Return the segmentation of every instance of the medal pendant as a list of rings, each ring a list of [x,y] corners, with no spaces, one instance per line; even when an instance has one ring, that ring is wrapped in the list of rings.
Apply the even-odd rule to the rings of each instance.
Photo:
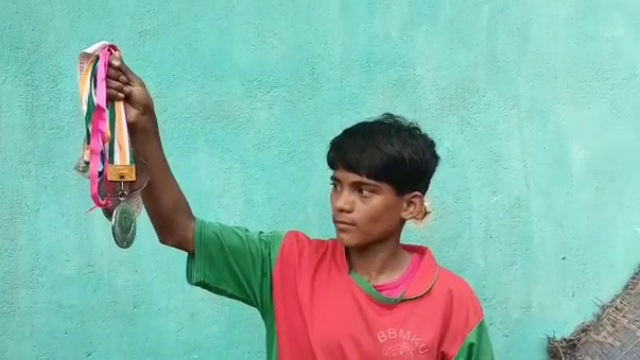
[[[113,212],[111,222],[112,234],[115,242],[121,249],[128,249],[133,244],[137,230],[136,214],[132,206],[127,202],[121,202],[115,209]]]
[[[111,215],[111,222],[112,234],[115,242],[121,249],[128,249],[133,244],[137,230],[137,214],[135,210],[127,200],[129,194],[125,185],[121,182],[121,188],[117,198],[118,204],[113,211]]]

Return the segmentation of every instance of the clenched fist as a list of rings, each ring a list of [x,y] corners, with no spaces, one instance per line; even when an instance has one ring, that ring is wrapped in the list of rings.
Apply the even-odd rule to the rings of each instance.
[[[123,61],[120,52],[116,52],[110,59],[107,75],[107,97],[114,101],[119,100],[123,101],[125,111],[128,123],[128,127],[132,134],[149,131],[157,131],[157,122],[152,98],[143,81],[134,73],[129,68]]]

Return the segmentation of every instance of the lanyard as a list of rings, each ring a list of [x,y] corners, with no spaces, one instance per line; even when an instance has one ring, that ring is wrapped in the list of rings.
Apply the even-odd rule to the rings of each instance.
[[[88,169],[90,184],[90,195],[97,208],[104,208],[112,205],[109,196],[102,198],[99,192],[100,179],[106,176],[106,180],[110,183],[119,182],[123,189],[126,182],[134,182],[136,178],[136,172],[135,161],[131,147],[124,108],[122,101],[108,101],[106,94],[106,83],[109,58],[118,48],[114,45],[102,43],[100,49],[94,49],[95,53],[84,67],[80,77],[80,91],[84,114],[86,132],[83,156],[84,162]]]
[[[131,194],[130,190],[137,179],[137,171],[130,140],[123,101],[108,101],[106,88],[109,59],[118,50],[116,46],[105,42],[99,42],[80,53],[78,66],[80,95],[85,125],[85,134],[82,157],[76,165],[76,170],[89,178],[91,198],[97,208],[101,208],[105,217],[110,220],[113,238],[118,246],[125,249],[131,247],[136,234],[136,218],[138,214],[133,205],[140,209],[140,201],[139,194]],[[106,185],[106,193],[104,187],[101,195],[101,184]]]

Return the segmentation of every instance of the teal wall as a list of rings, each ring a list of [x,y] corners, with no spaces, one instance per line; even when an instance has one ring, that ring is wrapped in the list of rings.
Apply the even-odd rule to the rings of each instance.
[[[146,216],[142,217],[138,240],[128,252],[114,246],[107,223],[99,213],[84,214],[91,205],[87,182],[70,170],[78,157],[83,133],[76,84],[76,58],[79,51],[101,39],[117,42],[131,66],[140,73],[154,92],[168,158],[197,215],[257,229],[298,228],[317,236],[332,236],[328,202],[329,181],[324,159],[327,142],[346,125],[387,110],[416,118],[438,141],[443,160],[432,190],[436,218],[430,228],[409,230],[406,239],[430,245],[443,264],[468,278],[484,302],[498,358],[524,360],[544,359],[545,334],[566,334],[596,310],[594,300],[611,298],[622,286],[640,258],[640,166],[640,1],[628,0],[361,1],[189,0],[182,3],[114,0],[100,3],[99,10],[80,1],[2,0],[0,18],[0,358],[12,360],[49,359],[261,359],[264,333],[257,312],[186,285],[183,254],[158,245]]]

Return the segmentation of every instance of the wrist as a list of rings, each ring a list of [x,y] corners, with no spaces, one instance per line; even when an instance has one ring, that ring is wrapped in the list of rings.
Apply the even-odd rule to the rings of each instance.
[[[138,113],[131,121],[128,126],[131,137],[139,137],[143,138],[150,137],[159,137],[159,132],[155,112],[152,108],[150,111],[146,111]]]
[[[157,126],[146,126],[138,126],[130,128],[130,135],[131,145],[135,155],[144,158],[146,158],[155,153],[162,151],[160,136]]]

